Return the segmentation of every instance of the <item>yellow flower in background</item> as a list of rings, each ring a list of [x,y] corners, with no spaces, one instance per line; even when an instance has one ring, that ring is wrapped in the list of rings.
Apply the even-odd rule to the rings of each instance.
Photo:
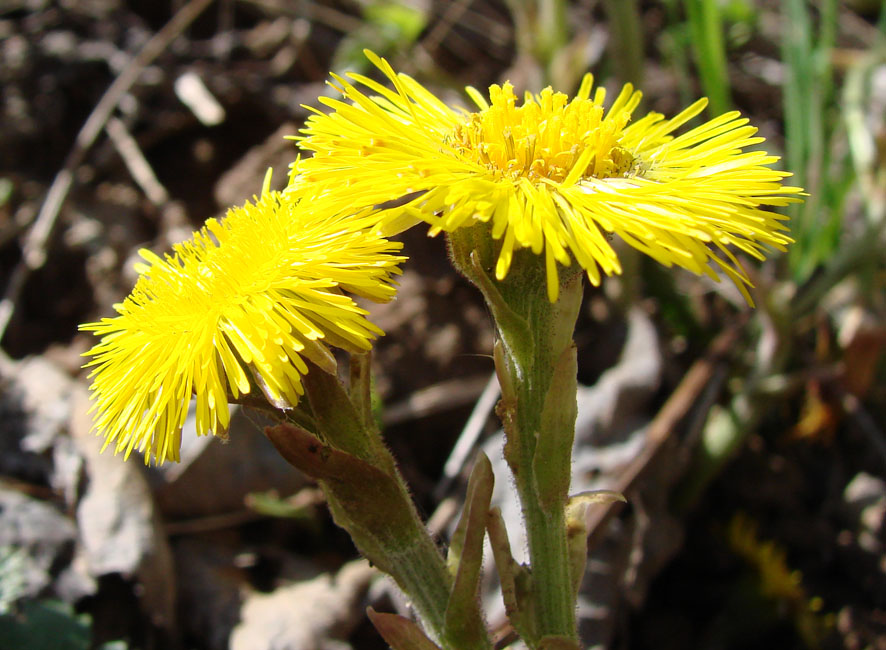
[[[367,51],[368,58],[392,81],[393,91],[358,73],[334,78],[346,101],[320,98],[333,112],[312,114],[296,142],[314,155],[294,163],[289,193],[307,197],[318,210],[376,216],[381,233],[392,234],[424,220],[432,226],[430,234],[489,221],[492,237],[501,242],[495,273],[498,280],[506,277],[515,251],[526,247],[545,256],[550,300],[558,296],[558,264],[569,265],[575,259],[596,286],[604,274],[620,273],[621,267],[609,240],[609,232],[665,265],[676,265],[717,279],[716,266],[734,281],[748,300],[748,278],[729,246],[761,260],[766,245],[783,251],[790,241],[783,217],[767,208],[796,201],[801,189],[780,184],[790,174],[768,167],[779,159],[760,151],[745,150],[764,141],[738,112],[727,113],[676,137],[673,132],[703,111],[707,100],[700,100],[669,120],[655,112],[631,122],[642,95],[628,83],[606,110],[604,88],[593,89],[592,75],[586,75],[574,100],[548,88],[519,102],[510,83],[490,86],[488,102],[475,88],[466,90],[480,109],[476,112],[450,108],[409,76],[395,73],[388,62]]]
[[[382,333],[344,291],[378,301],[389,300],[394,294],[391,278],[402,258],[392,254],[401,246],[370,233],[365,224],[355,219],[319,218],[278,193],[268,192],[269,177],[260,199],[229,211],[224,220],[211,219],[191,240],[174,246],[174,253],[161,258],[143,249],[139,278],[130,296],[114,307],[119,315],[80,327],[101,337],[101,341],[89,352],[96,427],[106,435],[106,444],[129,455],[134,448],[145,454],[145,461],[178,460],[181,432],[192,394],[196,395],[196,426],[198,434],[224,434],[229,423],[228,394],[235,399],[251,391],[250,375],[271,403],[282,408],[294,406],[303,392],[301,378],[308,370],[306,358],[327,369],[335,365],[327,344],[354,350],[369,350],[373,338]]]

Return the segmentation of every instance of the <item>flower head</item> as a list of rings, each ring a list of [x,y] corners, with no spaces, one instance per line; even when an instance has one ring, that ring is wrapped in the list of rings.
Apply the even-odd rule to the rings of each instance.
[[[174,246],[174,253],[163,258],[142,249],[141,274],[131,294],[115,308],[119,315],[80,327],[103,338],[89,353],[97,428],[105,433],[107,442],[128,456],[134,448],[145,453],[145,461],[178,460],[181,430],[192,394],[196,395],[196,432],[224,434],[229,421],[228,394],[235,399],[252,391],[249,373],[271,403],[279,407],[293,407],[303,392],[301,378],[308,370],[306,358],[328,369],[335,362],[325,344],[357,350],[369,350],[371,339],[382,333],[344,291],[381,302],[393,296],[391,277],[402,258],[391,254],[401,246],[369,233],[364,221],[317,217],[287,198],[267,190],[268,182],[260,199],[229,211],[224,220],[211,219],[191,240]]]
[[[603,274],[620,273],[621,267],[609,240],[610,232],[665,265],[676,265],[717,278],[711,261],[735,282],[748,299],[749,280],[729,246],[762,260],[765,245],[781,250],[790,242],[783,217],[768,208],[796,201],[801,188],[780,185],[788,173],[769,168],[779,158],[747,149],[764,141],[738,112],[727,113],[675,137],[674,132],[704,109],[707,100],[700,100],[670,119],[654,112],[632,122],[642,94],[627,84],[606,110],[604,88],[593,89],[593,76],[586,75],[575,99],[547,88],[538,95],[526,94],[520,104],[510,83],[490,86],[488,102],[476,89],[466,89],[480,110],[452,109],[410,77],[395,73],[386,60],[366,54],[394,85],[393,91],[360,74],[334,78],[346,101],[321,98],[333,112],[312,114],[297,141],[314,155],[295,163],[289,192],[311,196],[312,205],[353,214],[376,214],[381,232],[396,232],[423,220],[431,225],[431,235],[484,221],[490,223],[492,237],[501,243],[495,271],[498,280],[506,276],[515,251],[526,247],[545,256],[550,300],[558,294],[558,263],[568,267],[574,258],[596,286]]]

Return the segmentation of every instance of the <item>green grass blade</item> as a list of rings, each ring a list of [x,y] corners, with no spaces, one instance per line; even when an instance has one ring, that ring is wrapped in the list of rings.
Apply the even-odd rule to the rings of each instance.
[[[636,0],[606,0],[604,5],[610,21],[613,37],[610,43],[615,60],[619,61],[618,72],[621,81],[630,82],[637,86],[642,86],[644,67],[644,47],[642,35],[642,26]]]
[[[709,98],[710,102],[708,109],[712,115],[719,115],[729,110],[732,104],[731,100],[723,28],[719,7],[716,0],[684,0],[690,28],[692,48],[700,76],[704,94]]]
[[[841,212],[838,208],[841,193],[829,177],[830,144],[835,120],[828,117],[834,110],[833,74],[830,59],[835,39],[837,15],[837,0],[824,0],[820,5],[820,28],[818,34],[814,32],[809,8],[804,0],[784,0],[782,14],[784,29],[782,52],[786,74],[784,85],[786,167],[795,174],[794,180],[810,193],[805,203],[791,209],[792,228],[796,243],[791,249],[790,264],[795,280],[801,282],[808,278],[820,263],[828,259],[836,247],[842,230]]]

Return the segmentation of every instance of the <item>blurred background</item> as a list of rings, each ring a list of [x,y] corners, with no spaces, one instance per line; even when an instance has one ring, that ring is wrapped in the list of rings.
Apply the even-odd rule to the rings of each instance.
[[[661,267],[621,246],[624,275],[587,290],[579,324],[580,404],[574,483],[624,491],[629,505],[596,510],[580,622],[588,646],[625,649],[886,648],[886,363],[886,5],[878,0],[578,0],[131,0],[0,0],[0,601],[0,649],[368,650],[385,647],[363,617],[366,605],[391,610],[405,607],[332,523],[317,489],[282,462],[262,436],[259,416],[237,412],[228,444],[184,432],[182,463],[155,469],[105,453],[89,426],[87,382],[80,355],[94,343],[76,325],[107,316],[132,287],[137,249],[161,251],[259,191],[268,166],[282,184],[295,147],[283,137],[296,133],[326,87],[328,71],[372,73],[361,51],[370,48],[453,104],[469,105],[462,88],[510,80],[520,89],[574,91],[586,70],[612,91],[629,81],[645,91],[642,108],[672,115],[702,95],[711,98],[704,119],[735,109],[747,115],[809,196],[790,210],[794,246],[763,264],[749,264],[758,309],[750,311],[734,288]],[[384,331],[373,358],[380,419],[419,505],[443,539],[462,495],[464,474],[478,445],[498,454],[490,317],[476,292],[449,268],[443,238],[431,239],[419,227],[405,234],[407,261],[396,301],[370,310]],[[489,591],[490,626],[507,642],[508,630]]]

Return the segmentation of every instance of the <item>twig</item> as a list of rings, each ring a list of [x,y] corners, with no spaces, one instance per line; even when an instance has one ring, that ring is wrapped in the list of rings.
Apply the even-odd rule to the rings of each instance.
[[[743,321],[716,337],[710,346],[708,354],[694,363],[681,382],[652,421],[647,431],[647,443],[643,451],[622,473],[611,489],[622,494],[627,493],[647,471],[672,437],[677,427],[689,415],[699,399],[707,390],[710,383],[718,373],[718,369],[725,361],[743,330]],[[593,548],[605,532],[604,524],[624,506],[620,500],[590,509],[586,521],[588,533],[588,547]]]
[[[170,536],[178,536],[191,535],[222,530],[239,527],[249,523],[267,518],[267,515],[247,509],[214,515],[211,515],[183,521],[167,522],[164,526],[165,533]]]
[[[358,18],[316,2],[307,2],[303,0],[296,2],[289,2],[285,0],[244,0],[248,3],[258,7],[274,15],[281,14],[296,18],[307,18],[328,26],[342,33],[347,34],[362,28],[364,23]]]
[[[443,476],[434,491],[434,499],[438,501],[444,497],[455,479],[465,465],[481,434],[484,426],[493,410],[500,394],[500,389],[496,374],[492,373],[485,387],[446,462],[443,469]]]
[[[488,378],[484,376],[480,376],[444,381],[416,391],[404,400],[388,407],[384,411],[382,418],[385,428],[408,421],[451,410],[476,401],[488,383]]]
[[[425,51],[432,54],[436,51],[448,33],[468,9],[472,0],[456,0],[449,4],[442,16],[433,27],[428,35],[423,38],[420,44]]]
[[[168,192],[158,179],[151,166],[144,156],[136,141],[126,128],[122,121],[114,117],[110,117],[105,128],[107,133],[133,178],[151,202],[158,207],[164,205],[169,199]]]
[[[127,65],[104,93],[80,130],[62,168],[54,178],[35,221],[24,243],[22,260],[12,273],[5,296],[0,303],[0,339],[6,330],[23,287],[29,274],[42,267],[46,260],[46,244],[54,228],[62,205],[72,185],[74,173],[106,124],[120,101],[138,79],[144,68],[160,55],[179,34],[204,11],[213,0],[190,0],[162,29],[153,36]]]

